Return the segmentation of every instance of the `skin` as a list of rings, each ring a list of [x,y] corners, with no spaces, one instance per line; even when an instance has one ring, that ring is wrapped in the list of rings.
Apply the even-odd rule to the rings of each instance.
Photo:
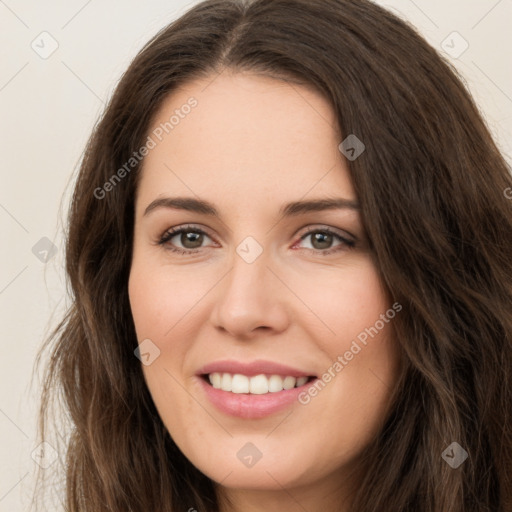
[[[359,212],[353,209],[333,209],[280,219],[279,207],[292,201],[339,197],[357,201],[346,163],[338,148],[342,138],[331,105],[313,89],[253,74],[224,71],[221,75],[189,83],[166,98],[149,133],[194,96],[199,104],[146,155],[136,199],[133,257],[129,283],[129,294],[138,340],[150,339],[161,352],[149,365],[143,365],[144,377],[156,406],[171,436],[190,461],[218,485],[223,510],[258,511],[349,510],[352,475],[359,455],[378,430],[384,418],[399,368],[397,347],[390,320],[306,406],[296,402],[284,410],[261,419],[243,419],[220,412],[205,396],[195,372],[203,365],[223,359],[246,361],[262,359],[283,363],[321,376],[347,350],[358,334],[374,324],[393,304],[383,287],[367,247],[366,235]],[[165,196],[186,196],[213,202],[221,218],[163,206],[143,215],[150,202]],[[208,233],[197,243],[176,234],[165,246],[157,243],[167,230],[189,224]],[[335,236],[322,245],[311,235],[300,238],[310,228],[328,228],[357,242],[352,249]],[[235,251],[247,236],[253,237],[264,252],[250,264]],[[247,442],[253,443],[263,455],[256,464],[248,469],[236,455]],[[195,254],[177,254],[170,247],[197,249]],[[324,256],[329,249],[340,250]]]

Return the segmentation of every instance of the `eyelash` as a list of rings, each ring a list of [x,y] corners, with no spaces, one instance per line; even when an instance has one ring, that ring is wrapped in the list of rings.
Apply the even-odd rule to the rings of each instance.
[[[321,254],[322,256],[326,256],[335,252],[338,252],[344,248],[349,250],[355,247],[356,241],[345,238],[336,232],[329,228],[313,228],[304,233],[300,238],[300,242],[308,236],[315,233],[319,233],[332,235],[340,241],[340,244],[332,248],[324,250],[306,248],[306,250]],[[163,246],[167,244],[172,238],[178,234],[190,232],[205,235],[212,239],[210,235],[203,230],[194,226],[182,226],[184,227],[173,228],[165,232],[161,237],[157,244]],[[168,250],[177,253],[185,255],[199,252],[202,248],[192,249],[182,249],[178,247],[172,247],[169,245]]]

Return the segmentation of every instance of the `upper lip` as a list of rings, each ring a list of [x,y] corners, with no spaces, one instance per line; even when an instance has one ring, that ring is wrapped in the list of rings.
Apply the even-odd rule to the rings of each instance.
[[[208,374],[217,372],[222,373],[240,374],[248,376],[253,376],[261,374],[300,377],[307,377],[314,376],[313,372],[302,371],[302,370],[270,361],[260,360],[256,360],[249,362],[240,362],[232,360],[222,360],[210,363],[200,368],[197,374],[200,375]]]

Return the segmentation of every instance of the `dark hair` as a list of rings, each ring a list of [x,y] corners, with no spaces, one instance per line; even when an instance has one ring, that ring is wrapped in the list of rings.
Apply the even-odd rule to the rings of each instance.
[[[192,465],[173,442],[155,408],[134,353],[137,343],[127,290],[131,259],[137,179],[143,161],[99,200],[94,191],[103,186],[146,140],[151,122],[165,98],[181,84],[229,70],[253,72],[313,87],[329,101],[339,122],[342,139],[354,133],[367,147],[358,159],[347,162],[358,199],[376,267],[390,295],[404,307],[393,322],[404,363],[390,412],[381,431],[364,450],[364,475],[354,495],[353,512],[395,511],[504,512],[512,507],[512,201],[506,198],[512,179],[507,166],[472,99],[454,68],[405,22],[368,0],[209,0],[198,4],[156,35],[135,58],[121,80],[87,145],[71,202],[66,247],[66,267],[74,302],[41,351],[54,341],[45,379],[40,412],[40,429],[44,440],[52,398],[60,398],[72,426],[66,445],[66,509],[71,512],[134,511],[187,511],[192,503],[199,512],[218,510],[216,484]],[[458,442],[470,456],[458,469],[452,469],[440,455],[451,442]]]

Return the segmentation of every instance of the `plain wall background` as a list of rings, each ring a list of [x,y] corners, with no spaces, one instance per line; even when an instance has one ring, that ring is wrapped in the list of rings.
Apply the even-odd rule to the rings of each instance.
[[[40,377],[35,375],[31,384],[35,354],[44,338],[60,318],[69,302],[66,296],[62,224],[65,220],[74,177],[89,134],[121,75],[144,43],[160,29],[196,3],[182,0],[151,0],[147,2],[100,0],[55,0],[39,3],[22,0],[0,0],[0,145],[1,149],[0,214],[1,245],[0,274],[1,353],[0,368],[0,511],[19,512],[28,510],[36,467],[37,441],[36,420]],[[411,22],[436,49],[443,53],[443,43],[452,46],[450,59],[462,74],[481,109],[496,140],[510,163],[512,152],[512,71],[510,55],[512,47],[512,0],[415,0],[377,1]],[[41,251],[50,247],[44,236],[57,247],[45,264]],[[41,54],[50,49],[54,39],[59,46],[46,60],[33,49],[32,43]],[[458,57],[465,44],[463,38],[470,46]],[[462,37],[450,35],[456,30]],[[39,35],[45,31],[52,35]]]

